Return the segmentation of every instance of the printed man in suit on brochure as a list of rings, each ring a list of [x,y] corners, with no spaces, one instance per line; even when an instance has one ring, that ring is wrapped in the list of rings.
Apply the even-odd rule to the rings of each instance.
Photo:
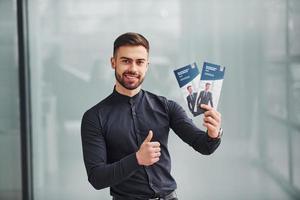
[[[197,108],[198,112],[203,113],[206,111],[201,108],[200,107],[201,104],[206,104],[207,106],[210,102],[211,107],[215,107],[213,105],[212,93],[208,90],[210,90],[211,83],[207,82],[205,85],[205,89],[202,91],[201,91],[199,96],[197,102],[198,107]]]
[[[192,86],[190,85],[188,86],[187,87],[188,93],[189,93],[187,97],[186,96],[188,107],[191,113],[195,116],[196,114],[194,110],[195,104],[196,106],[197,92],[193,92]]]

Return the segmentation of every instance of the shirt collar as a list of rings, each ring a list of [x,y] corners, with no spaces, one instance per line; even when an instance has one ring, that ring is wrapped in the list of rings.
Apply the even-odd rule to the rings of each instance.
[[[135,95],[131,97],[126,95],[124,95],[120,93],[116,90],[116,87],[114,87],[113,91],[113,95],[118,101],[125,102],[129,102],[130,104],[134,104],[134,103],[139,101],[142,95],[143,91],[142,89]]]

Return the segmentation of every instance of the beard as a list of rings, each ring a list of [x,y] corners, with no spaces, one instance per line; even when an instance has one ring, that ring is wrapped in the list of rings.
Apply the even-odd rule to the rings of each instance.
[[[117,73],[117,70],[115,70],[115,77],[118,82],[125,88],[129,90],[133,90],[137,88],[141,85],[144,80],[144,78],[140,73],[132,71],[127,70],[121,75]],[[134,77],[139,80],[135,81],[137,80],[125,80],[129,78],[125,78],[128,76]]]

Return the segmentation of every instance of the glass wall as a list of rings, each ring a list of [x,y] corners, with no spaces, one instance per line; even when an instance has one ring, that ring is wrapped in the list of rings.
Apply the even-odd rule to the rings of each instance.
[[[34,193],[35,199],[109,199],[109,189],[97,191],[89,184],[83,163],[80,136],[80,126],[82,114],[89,108],[111,93],[114,85],[114,74],[109,63],[114,39],[122,33],[130,31],[139,32],[146,36],[151,43],[150,58],[150,66],[144,85],[144,89],[167,97],[185,105],[173,73],[173,69],[195,61],[200,62],[207,61],[227,66],[219,108],[223,118],[224,138],[220,147],[214,155],[207,157],[198,154],[171,132],[169,145],[173,165],[172,172],[178,183],[178,195],[180,199],[291,199],[298,195],[300,187],[299,178],[299,124],[299,78],[299,22],[300,6],[298,1],[270,0],[263,1],[231,0],[166,0],[162,1],[150,0],[141,1],[101,0],[79,1],[63,0],[29,0],[29,13],[30,58],[33,129],[33,149]]]
[[[296,143],[300,141],[300,106],[299,102],[300,98],[300,47],[299,43],[300,35],[300,2],[295,0],[283,1],[285,2],[277,1],[272,2],[266,4],[267,10],[265,14],[264,33],[263,32],[264,44],[264,58],[265,64],[263,70],[264,74],[270,74],[264,78],[262,89],[268,93],[264,95],[262,104],[263,110],[263,121],[266,123],[261,126],[267,133],[264,139],[266,143],[262,160],[267,172],[271,174],[285,187],[287,191],[295,191],[294,196],[299,195],[300,188],[299,169],[299,150]],[[269,140],[270,136],[274,139]]]
[[[22,198],[21,164],[20,137],[19,108],[18,66],[17,28],[16,1],[6,0],[1,0],[0,3],[0,75],[0,199],[11,200],[17,200]]]

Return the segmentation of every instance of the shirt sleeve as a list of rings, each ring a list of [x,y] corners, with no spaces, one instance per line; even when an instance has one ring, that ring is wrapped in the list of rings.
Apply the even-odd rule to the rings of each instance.
[[[168,107],[170,122],[170,126],[175,133],[176,134],[185,142],[194,148],[194,149],[202,154],[207,155],[212,154],[218,147],[220,145],[221,139],[214,139],[209,137],[207,133],[199,129],[192,121],[187,115],[183,108],[178,104],[176,102],[168,100]]]
[[[135,153],[129,155],[114,163],[107,164],[107,156],[105,139],[101,130],[100,122],[96,112],[92,110],[89,110],[83,115],[81,127],[81,134],[83,155],[85,166],[87,171],[88,179],[92,186],[96,189],[100,189],[114,185],[119,183],[131,176],[140,166],[138,165]]]

